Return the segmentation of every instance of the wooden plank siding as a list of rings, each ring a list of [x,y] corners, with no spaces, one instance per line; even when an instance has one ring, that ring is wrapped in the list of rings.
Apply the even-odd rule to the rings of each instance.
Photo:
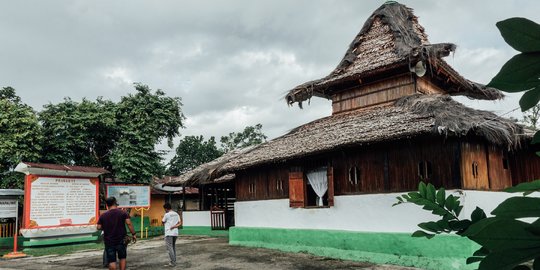
[[[509,163],[511,171],[512,179],[512,185],[516,185],[525,182],[534,181],[532,180],[540,179],[540,158],[536,155],[534,150],[530,149],[525,149],[523,150],[509,153]]]
[[[393,78],[361,85],[355,88],[340,92],[332,95],[332,102],[333,114],[341,113],[361,108],[365,108],[391,102],[401,97],[415,93],[415,87],[414,78],[409,75],[401,75]]]
[[[416,190],[420,180],[448,189],[493,190],[501,190],[511,185],[540,178],[540,159],[531,150],[507,153],[498,146],[489,146],[486,142],[469,138],[466,142],[460,140],[427,137],[427,138],[359,147],[352,147],[312,157],[294,160],[272,166],[254,168],[237,173],[236,188],[238,200],[260,200],[289,198],[290,172],[303,172],[304,196],[306,192],[305,172],[323,166],[331,168],[329,175],[333,176],[333,193],[338,196],[342,195],[399,192]],[[473,163],[476,164],[477,174],[474,170]]]
[[[431,82],[429,77],[419,77],[421,78],[417,78],[417,92],[425,94],[446,94],[446,91],[445,91],[438,86]]]
[[[461,149],[462,149],[461,158],[461,176],[463,189],[482,190],[489,190],[488,162],[486,152],[486,148],[483,142],[462,142]]]
[[[281,167],[277,166],[275,167],[270,167],[256,168],[240,172],[237,173],[236,184],[237,200],[250,200],[273,199],[289,198],[289,186],[288,182],[289,178],[289,167]]]
[[[490,185],[490,190],[502,190],[512,185],[512,177],[507,153],[498,147],[491,145],[487,146],[488,164],[488,174]]]

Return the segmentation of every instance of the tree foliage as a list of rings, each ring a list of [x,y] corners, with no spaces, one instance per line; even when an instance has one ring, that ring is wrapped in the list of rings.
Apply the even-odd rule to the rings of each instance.
[[[531,269],[528,263],[532,262],[533,269],[540,269],[540,198],[534,198],[522,196],[507,199],[500,204],[490,213],[494,216],[487,217],[483,210],[477,207],[472,213],[470,219],[459,219],[459,213],[463,207],[457,198],[452,195],[446,197],[445,190],[441,188],[437,192],[433,185],[421,182],[417,191],[398,197],[398,201],[395,205],[407,202],[418,205],[440,217],[438,221],[425,222],[418,225],[422,230],[416,231],[413,236],[430,238],[437,234],[446,233],[454,233],[472,240],[482,247],[469,257],[466,263],[480,262],[479,269],[483,270],[514,269]],[[540,100],[540,25],[523,18],[511,18],[497,23],[497,26],[506,42],[520,53],[510,59],[488,85],[509,92],[517,92],[526,91],[519,102],[522,112],[537,107]],[[540,179],[532,182],[520,184],[505,191],[509,192],[522,192],[526,195],[540,191]],[[540,143],[540,132],[536,132],[532,143]],[[525,222],[522,218],[532,218],[533,222]]]
[[[120,135],[111,156],[111,162],[117,178],[134,183],[149,183],[153,176],[159,176],[163,174],[165,169],[161,162],[163,155],[155,150],[155,145],[165,138],[168,142],[168,146],[173,147],[172,141],[175,136],[179,135],[179,130],[183,125],[184,116],[181,110],[181,98],[166,97],[164,91],[158,90],[153,93],[148,86],[141,84],[135,84],[136,94],[123,97],[116,107],[116,123],[120,131]]]
[[[266,141],[267,137],[262,131],[262,124],[257,124],[254,126],[246,126],[242,132],[233,132],[226,136],[222,136],[220,140],[223,151],[226,152],[236,149],[244,148],[250,146],[259,144]]]
[[[536,131],[538,130],[538,122],[540,119],[540,105],[537,104],[528,110],[523,113],[523,117],[522,123],[528,127]]]
[[[187,136],[182,139],[176,149],[176,153],[169,163],[167,174],[172,175],[180,175],[202,164],[213,160],[221,156],[223,152],[217,148],[216,142],[214,137],[210,137],[206,142],[203,136]]]
[[[23,175],[12,171],[17,164],[21,161],[38,161],[39,155],[41,148],[41,131],[36,114],[31,107],[21,102],[21,98],[16,95],[15,89],[11,87],[5,87],[0,90],[0,188],[22,188],[23,184]]]
[[[116,121],[116,113],[117,105],[113,102],[101,99],[97,99],[95,102],[84,99],[79,103],[67,98],[63,102],[56,104],[49,104],[44,106],[44,110],[39,113],[39,119],[43,127],[43,135],[45,139],[43,144],[42,161],[50,163],[65,164],[74,164],[84,166],[92,166],[103,167],[112,171],[110,157],[120,134]]]

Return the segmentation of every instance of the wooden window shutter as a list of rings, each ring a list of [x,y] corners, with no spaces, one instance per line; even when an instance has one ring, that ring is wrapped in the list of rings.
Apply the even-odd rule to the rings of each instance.
[[[328,185],[328,206],[334,206],[334,182],[333,171],[333,167],[328,167],[327,177]]]
[[[303,174],[302,172],[289,172],[289,191],[290,207],[295,208],[300,208],[305,206],[305,194]]]

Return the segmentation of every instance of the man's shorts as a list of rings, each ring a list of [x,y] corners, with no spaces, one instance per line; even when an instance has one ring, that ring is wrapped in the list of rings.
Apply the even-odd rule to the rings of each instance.
[[[118,244],[120,245],[106,246],[105,245],[105,250],[107,257],[108,263],[111,263],[116,262],[117,255],[119,260],[120,259],[126,259],[127,255],[126,245],[122,244]]]

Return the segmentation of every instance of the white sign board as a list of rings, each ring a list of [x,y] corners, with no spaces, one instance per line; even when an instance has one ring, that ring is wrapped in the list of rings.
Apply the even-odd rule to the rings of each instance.
[[[0,199],[0,218],[16,218],[18,215],[18,203],[16,199]]]
[[[123,208],[146,207],[150,207],[150,186],[128,185],[107,185],[107,197],[116,197],[119,207]]]
[[[98,182],[93,179],[70,178],[50,177],[39,177],[31,183],[30,198],[29,224],[32,227],[41,227],[75,225],[94,224],[98,213]]]

